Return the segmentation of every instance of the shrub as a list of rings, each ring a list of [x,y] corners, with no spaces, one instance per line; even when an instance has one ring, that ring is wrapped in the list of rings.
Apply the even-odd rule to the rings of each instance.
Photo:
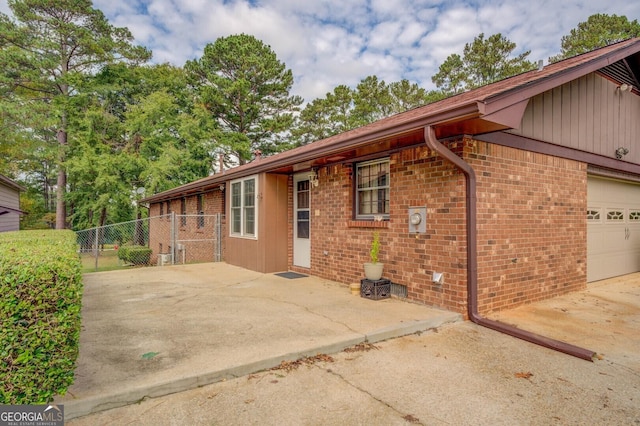
[[[125,245],[118,248],[118,258],[125,262],[130,263],[136,265],[148,265],[150,262],[150,258],[152,251],[150,248],[143,246],[129,246]]]
[[[379,238],[380,236],[378,231],[373,232],[373,239],[371,243],[370,254],[371,263],[375,264],[377,263],[379,258],[380,242]]]
[[[0,234],[0,321],[2,325],[0,337],[0,404],[43,404],[51,401],[56,394],[63,395],[73,382],[75,365],[78,354],[82,289],[81,267],[77,249],[75,234],[71,231],[38,230],[13,232]]]

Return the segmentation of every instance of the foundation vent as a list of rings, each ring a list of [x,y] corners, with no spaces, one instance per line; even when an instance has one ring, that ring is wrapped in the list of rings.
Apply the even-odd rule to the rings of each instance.
[[[400,298],[407,298],[407,286],[399,284],[393,283],[391,283],[390,290],[391,295]]]

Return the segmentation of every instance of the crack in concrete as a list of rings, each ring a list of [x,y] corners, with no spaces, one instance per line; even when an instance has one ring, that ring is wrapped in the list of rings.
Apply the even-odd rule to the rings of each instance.
[[[331,369],[316,365],[313,366],[324,371],[338,378],[347,385],[360,392],[397,413],[403,419],[413,424],[426,425],[423,421],[415,417],[410,413],[404,413],[399,409],[395,407],[390,403],[376,396],[366,389],[360,387],[350,381],[340,374]],[[444,420],[433,416],[432,418],[444,424],[451,424]]]
[[[303,306],[294,302],[282,300],[270,297],[259,297],[245,296],[249,298],[260,299],[265,299],[265,298],[274,302],[290,305],[295,307],[300,308],[309,313],[314,315],[325,319],[332,323],[341,325],[350,331],[357,334],[364,334],[352,328],[347,324],[336,320],[328,316],[318,312],[311,310],[308,306]]]

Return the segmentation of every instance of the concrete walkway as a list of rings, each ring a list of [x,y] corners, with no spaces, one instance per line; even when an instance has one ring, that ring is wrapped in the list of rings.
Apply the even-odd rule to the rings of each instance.
[[[157,397],[256,372],[307,356],[335,353],[362,342],[376,342],[439,327],[444,324],[463,320],[461,315],[392,298],[375,301],[351,295],[347,286],[314,277],[289,279],[272,274],[262,274],[221,263],[136,269],[88,274],[84,276],[83,324],[75,383],[64,397],[55,398],[55,403],[64,404],[66,420],[96,412],[135,403],[147,397]]]
[[[362,345],[328,356],[314,357],[310,362],[286,363],[276,370],[267,370],[193,389],[73,419],[68,422],[69,426],[133,425],[140,426],[173,425],[251,425],[262,426],[337,425],[471,425],[475,426],[518,425],[544,426],[555,425],[640,425],[640,273],[591,284],[584,290],[496,314],[502,321],[594,350],[599,355],[591,362],[532,344],[469,322],[455,322],[424,333],[417,333],[369,345]],[[382,312],[388,303],[370,302]]]

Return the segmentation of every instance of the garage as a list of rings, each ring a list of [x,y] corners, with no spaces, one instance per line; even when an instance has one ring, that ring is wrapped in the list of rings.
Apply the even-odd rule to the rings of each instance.
[[[591,282],[640,271],[640,184],[624,181],[591,176],[588,178],[587,199],[587,281]]]

